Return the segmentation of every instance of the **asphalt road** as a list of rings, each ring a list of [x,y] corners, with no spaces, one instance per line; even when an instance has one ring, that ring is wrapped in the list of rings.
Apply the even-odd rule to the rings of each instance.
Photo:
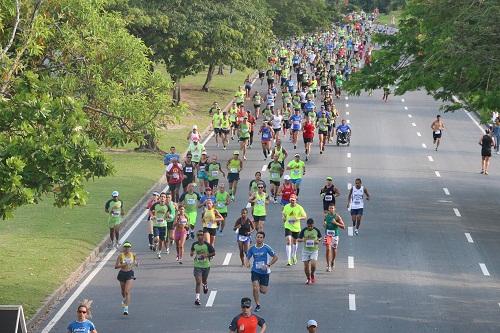
[[[266,225],[267,243],[276,250],[280,258],[272,272],[269,294],[261,297],[262,309],[259,315],[267,320],[270,332],[305,332],[305,322],[312,318],[319,322],[319,332],[500,332],[500,263],[497,255],[500,251],[500,229],[497,208],[500,202],[500,156],[493,157],[489,176],[480,175],[479,129],[463,111],[443,115],[446,129],[440,151],[433,151],[430,126],[440,105],[420,91],[400,97],[390,96],[388,103],[381,102],[382,92],[376,91],[373,96],[350,97],[337,100],[337,106],[343,117],[350,120],[353,130],[351,147],[339,147],[329,144],[324,155],[319,155],[317,140],[302,186],[299,200],[311,218],[321,222],[322,208],[319,192],[327,175],[333,177],[342,194],[337,201],[338,211],[346,221],[351,221],[346,206],[348,184],[359,176],[373,197],[365,205],[365,214],[359,236],[349,236],[347,230],[341,233],[339,254],[335,270],[330,273],[325,272],[324,249],[320,249],[319,271],[316,284],[306,287],[302,264],[287,268],[280,205],[270,204]],[[191,259],[183,265],[176,264],[174,251],[160,260],[148,250],[145,223],[141,223],[128,238],[133,243],[141,264],[137,271],[129,317],[121,314],[119,286],[113,266],[117,253],[113,254],[76,299],[94,299],[94,321],[99,332],[226,332],[230,321],[239,311],[239,298],[251,295],[250,272],[240,266],[237,245],[231,227],[247,202],[246,189],[255,172],[265,166],[258,136],[242,172],[237,200],[231,205],[225,235],[217,238],[216,253],[208,281],[214,304],[207,304],[208,295],[202,295],[202,307],[194,306],[194,284]],[[68,323],[75,318],[75,303],[63,309],[61,317],[50,332],[64,332]],[[217,149],[212,138],[206,146],[209,153],[216,153],[224,163],[238,146],[234,140],[227,151]],[[287,138],[283,144],[292,157],[294,150]],[[297,152],[304,154],[302,139]],[[259,89],[265,88],[259,81],[253,85]],[[60,310],[72,293],[53,312]],[[229,254],[231,258],[228,265],[222,265]]]

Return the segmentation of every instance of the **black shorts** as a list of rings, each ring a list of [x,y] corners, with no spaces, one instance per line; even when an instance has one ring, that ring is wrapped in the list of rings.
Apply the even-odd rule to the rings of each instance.
[[[118,280],[121,282],[125,282],[129,280],[135,280],[134,271],[132,270],[128,271],[124,271],[120,270],[117,276],[117,280]]]
[[[270,85],[274,83],[274,78],[270,79],[268,77],[267,81],[268,85]]]
[[[219,179],[215,179],[213,180],[209,180],[209,187],[213,189],[212,190],[216,187],[218,186]]]
[[[254,104],[254,108],[257,109],[255,108],[260,108],[261,104]]]
[[[260,221],[265,222],[266,218],[266,216],[257,216],[253,215],[254,222]]]
[[[481,152],[481,156],[484,157],[491,157],[492,153],[491,154],[491,149],[482,149]]]
[[[221,128],[214,128],[214,133],[216,134],[220,134],[221,132]]]
[[[273,128],[273,132],[274,130],[275,134],[278,134],[281,130],[281,128],[276,128],[278,129]]]
[[[324,136],[328,135],[328,131],[326,131],[318,130],[318,134],[321,135],[326,135]]]
[[[259,285],[262,286],[268,286],[269,284],[269,278],[270,274],[264,274],[251,271],[251,282],[258,281]]]
[[[212,228],[204,227],[203,230],[204,233],[208,233],[212,236],[216,236],[217,228]]]
[[[184,189],[190,184],[194,182],[194,178],[185,178],[184,180],[183,178],[182,185]]]
[[[237,129],[238,127],[239,129],[239,126],[237,122],[235,121],[231,123],[231,125],[232,127]]]
[[[174,229],[173,225],[173,221],[171,222],[167,222],[167,227],[166,227],[168,231],[170,231]]]
[[[202,278],[202,280],[206,281],[208,277],[210,269],[210,267],[204,268],[194,267],[193,274],[196,277],[201,276]]]
[[[286,129],[290,129],[290,124],[289,120],[284,120],[283,123],[283,127]]]
[[[304,144],[305,143],[309,143],[313,142],[313,138],[307,138],[303,137]]]
[[[159,237],[160,240],[164,241],[166,238],[166,233],[167,227],[161,227],[153,226],[153,233],[154,237]]]
[[[320,87],[321,91],[322,92],[326,92],[328,87],[329,86],[322,86]]]
[[[239,174],[240,173],[228,173],[228,176],[227,177],[228,183],[233,183],[231,182],[238,181],[240,179]]]
[[[436,134],[434,131],[433,134],[433,140],[435,140],[439,138],[441,138],[442,134],[443,133]]]
[[[331,201],[323,201],[323,209],[324,211],[328,211],[329,207],[331,204],[335,205],[335,200]]]
[[[299,232],[294,232],[286,228],[285,229],[285,237],[290,236],[294,239],[298,239],[299,235]]]
[[[279,187],[280,186],[280,182],[278,181],[276,181],[270,180],[270,184],[274,185]]]
[[[169,185],[169,191],[174,191],[180,188],[181,183],[174,184],[170,184],[169,182],[168,187]]]
[[[230,133],[230,129],[221,129],[221,134],[229,134]]]
[[[226,212],[220,212],[221,216],[225,218],[224,219],[226,218],[228,213]]]

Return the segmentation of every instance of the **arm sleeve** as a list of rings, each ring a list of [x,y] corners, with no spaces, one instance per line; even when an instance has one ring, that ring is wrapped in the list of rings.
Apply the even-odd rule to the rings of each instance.
[[[231,322],[229,326],[229,329],[232,331],[237,331],[238,324],[237,323],[240,316],[239,315],[235,317],[234,317]]]
[[[266,323],[264,319],[258,316],[256,316],[258,320],[258,324],[260,328],[261,327]]]
[[[321,238],[322,237],[321,233],[319,229],[315,227],[315,229],[317,233],[318,238]]]
[[[193,242],[191,246],[191,250],[189,251],[194,252],[195,250],[195,246],[194,248],[195,243]]]
[[[184,194],[183,192],[179,199],[179,203],[180,202],[184,201],[185,197],[185,193],[186,193],[188,192],[184,192]]]
[[[304,232],[305,228],[303,229],[302,229],[298,237],[298,238],[303,239],[304,237]]]
[[[105,204],[105,208],[106,210],[109,209],[111,200],[112,199],[108,200]]]

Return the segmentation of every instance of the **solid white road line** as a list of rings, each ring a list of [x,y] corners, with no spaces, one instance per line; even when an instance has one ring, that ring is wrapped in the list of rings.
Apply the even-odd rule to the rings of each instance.
[[[438,172],[440,171],[435,171],[436,178],[437,177],[441,177],[440,173]]]
[[[432,162],[434,161],[432,156],[429,155],[427,156],[429,161]]]
[[[485,264],[483,263],[479,263],[479,265],[484,276],[490,276],[490,274]]]
[[[409,116],[407,117],[412,118],[412,115],[410,114],[407,115]]]
[[[226,253],[226,255],[222,265],[227,266],[225,265],[229,265],[230,259],[231,261],[232,253]]]
[[[213,290],[211,291],[210,292],[209,297],[206,304],[206,307],[212,307],[216,296],[217,294],[217,290]]]
[[[348,256],[348,267],[349,269],[353,269],[354,267],[354,257],[352,256]]]
[[[449,188],[443,188],[443,190],[445,194],[446,195],[450,195],[450,193],[448,189]]]
[[[352,172],[352,168],[351,167],[347,167],[347,173],[351,174],[350,173]]]
[[[469,112],[464,109],[464,111],[466,114],[473,122],[481,131],[484,135],[485,133],[485,131],[477,121],[470,113],[471,112]]]
[[[267,169],[267,163],[265,166],[264,164],[261,170],[263,172],[265,172]]]
[[[349,191],[352,187],[352,184],[350,183],[347,184],[347,188]]]
[[[416,127],[416,123],[413,122],[412,125],[414,127]]]
[[[349,151],[347,154],[347,158],[351,158],[351,154]]]
[[[474,243],[474,242],[470,234],[471,233],[465,233],[465,236],[469,244],[470,243]]]
[[[349,294],[349,310],[352,311],[356,311],[356,307],[355,294]]]
[[[417,132],[417,136],[421,137],[421,133],[419,132]]]
[[[427,147],[425,143],[422,143],[422,147],[424,148],[428,148]]]
[[[348,227],[348,236],[353,236],[353,227]]]
[[[461,217],[461,214],[457,208],[453,208],[453,210],[455,214],[457,217]]]

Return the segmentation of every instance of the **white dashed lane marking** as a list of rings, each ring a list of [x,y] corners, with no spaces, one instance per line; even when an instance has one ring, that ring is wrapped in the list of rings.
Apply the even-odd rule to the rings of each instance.
[[[417,132],[417,136],[421,137],[421,133],[419,132]]]
[[[351,153],[349,153],[351,152],[347,153],[347,158],[351,158]]]
[[[354,267],[354,257],[352,256],[348,256],[348,267],[349,269],[353,269]]]
[[[453,210],[455,214],[457,217],[461,217],[461,214],[457,208],[453,208]]]
[[[436,178],[437,177],[441,177],[440,173],[438,172],[440,171],[435,171]]]
[[[407,117],[412,118],[412,115],[410,114],[407,115],[409,116]]]
[[[232,253],[226,253],[226,255],[222,265],[229,265],[230,259],[231,261]]]
[[[353,227],[348,227],[348,236],[351,236],[352,238],[353,234]]]
[[[403,108],[406,110],[408,110],[408,107],[406,106]]]
[[[216,296],[217,294],[217,290],[213,290],[209,292],[211,293],[210,294],[206,304],[206,307],[212,307]]]
[[[428,155],[427,157],[430,162],[433,162],[434,161],[432,156]]]
[[[260,170],[263,172],[265,172],[267,169],[267,165],[263,165],[262,169]]]
[[[416,123],[413,122],[412,125],[414,127],[416,127]]]
[[[347,173],[349,173],[349,175],[352,171],[351,167],[347,167]]]
[[[485,264],[483,263],[479,263],[480,268],[484,276],[490,276],[490,274]]]
[[[349,294],[349,310],[352,311],[356,311],[356,305],[355,294]]]
[[[443,190],[445,194],[446,195],[450,195],[450,193],[448,189],[449,188],[443,188]]]
[[[470,234],[471,233],[465,233],[465,236],[469,244],[470,243],[474,243],[474,242]]]
[[[422,147],[424,148],[428,148],[427,147],[425,143],[422,143]]]

